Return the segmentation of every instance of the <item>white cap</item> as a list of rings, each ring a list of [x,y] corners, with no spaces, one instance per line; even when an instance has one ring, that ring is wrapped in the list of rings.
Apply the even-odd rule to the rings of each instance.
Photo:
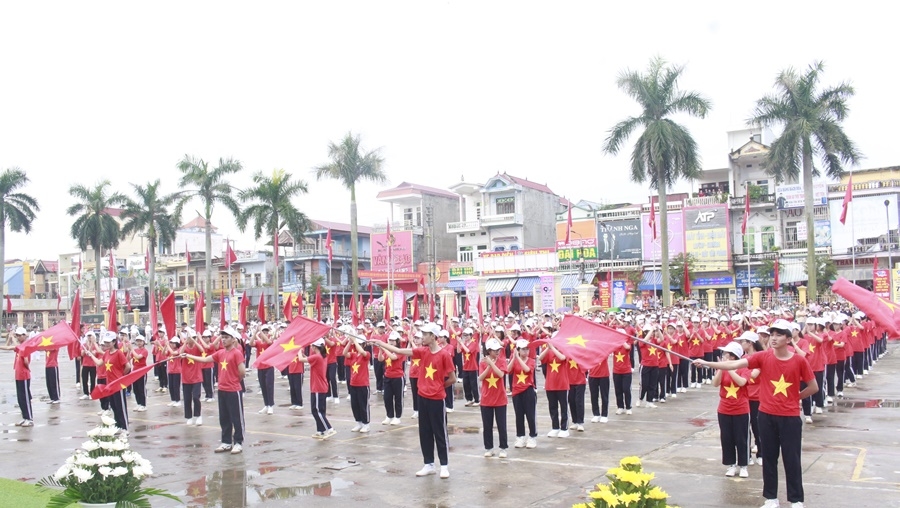
[[[736,342],[731,342],[724,346],[716,349],[720,349],[719,350],[731,353],[737,358],[740,359],[744,354],[742,346]]]
[[[444,330],[440,330],[439,335],[441,337],[449,338],[449,331],[445,329]]]
[[[176,343],[180,343],[181,341],[181,339],[177,336],[175,336],[170,339],[170,342]]]
[[[765,326],[762,326],[757,328],[756,332],[759,336],[759,334],[763,334],[770,335],[770,333],[769,328]]]
[[[206,329],[202,334],[203,337],[211,337],[212,335],[212,333],[210,329]]]
[[[15,331],[15,334],[18,335],[23,335],[27,334],[27,330],[23,327],[17,327]]]
[[[694,316],[691,318],[691,322],[694,323],[700,323],[701,321],[701,320],[698,316]]]
[[[519,324],[517,323],[515,324],[514,324],[508,329],[511,331],[521,331],[521,328]]]
[[[454,316],[450,318],[451,322],[459,322],[459,318]]]
[[[417,331],[414,333],[414,337],[421,339],[423,337],[423,333],[421,331]]]
[[[441,330],[439,326],[433,323],[429,323],[422,326],[420,330],[424,333],[430,333],[436,336],[440,333]]]
[[[505,332],[505,329],[501,326],[496,326],[494,329],[494,331],[501,332]]]
[[[355,327],[359,330],[360,329],[365,329],[365,326],[362,324],[360,324]]]
[[[142,335],[139,334],[134,337],[135,342],[136,341],[140,341],[145,342],[145,337]]]
[[[310,345],[315,346],[324,346],[325,344],[324,338],[319,338]]]
[[[393,331],[388,335],[387,339],[388,341],[395,340],[399,342],[401,340],[401,336],[398,332],[394,331]]]
[[[463,331],[462,333],[465,334],[472,335],[474,332],[472,328],[470,327],[466,327]]]
[[[527,348],[529,344],[529,342],[525,339],[520,339],[522,338],[515,340],[515,347],[521,349]]]
[[[746,331],[737,339],[740,340],[744,340],[752,342],[757,342],[759,341],[759,337],[757,333],[752,331]]]
[[[381,327],[381,328],[385,327],[385,323],[382,321],[380,321],[376,323],[376,327]]]
[[[778,319],[772,323],[769,327],[771,334],[771,330],[782,330],[790,334],[790,330],[792,329],[791,323],[783,319]]]
[[[499,340],[493,338],[488,340],[485,344],[485,348],[489,350],[498,350],[502,349],[502,345]]]
[[[241,339],[240,334],[235,328],[230,326],[226,326],[225,328],[220,331],[220,333],[223,333],[228,335],[235,339]]]
[[[106,343],[115,342],[117,336],[115,332],[105,331],[101,334],[100,341],[102,343]]]

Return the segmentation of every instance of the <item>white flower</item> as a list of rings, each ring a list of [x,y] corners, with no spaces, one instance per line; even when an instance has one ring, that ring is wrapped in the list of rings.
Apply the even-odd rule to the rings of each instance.
[[[86,433],[88,437],[95,437],[99,435],[101,429],[102,428],[98,427],[87,431],[87,433]]]
[[[152,471],[152,466],[149,460],[148,460],[141,458],[138,461],[138,465],[143,468],[149,471]]]
[[[93,475],[91,471],[77,467],[72,469],[72,475],[76,477],[79,483],[83,483],[91,479]]]
[[[90,467],[96,465],[97,465],[97,460],[90,457],[86,455],[78,455],[75,461],[77,465],[82,466]]]
[[[101,417],[101,421],[104,425],[109,426],[114,426],[116,423],[114,419],[108,416],[104,415],[102,416]]]
[[[115,427],[104,427],[99,430],[99,435],[105,437],[109,437],[113,436],[117,433],[119,429]]]
[[[121,451],[126,449],[127,448],[127,444],[126,443],[118,439],[108,444],[111,445],[106,449],[114,451]]]
[[[121,476],[128,473],[128,469],[124,467],[117,467],[113,469],[112,470],[110,474],[110,475],[116,477]]]
[[[152,473],[151,471],[148,471],[143,468],[139,466],[134,466],[132,469],[132,474],[135,478],[140,479]]]
[[[112,469],[106,466],[102,466],[98,468],[98,472],[105,478],[111,474],[112,473]]]
[[[135,453],[130,451],[125,451],[121,456],[121,457],[125,463],[131,463],[135,461]]]
[[[94,441],[87,441],[82,444],[82,448],[86,451],[90,452],[91,451],[97,450],[101,445]]]
[[[56,473],[54,476],[55,480],[59,481],[66,477],[71,473],[72,469],[71,465],[67,463],[62,466]]]
[[[73,465],[75,462],[75,456],[70,456],[65,460],[66,464]]]

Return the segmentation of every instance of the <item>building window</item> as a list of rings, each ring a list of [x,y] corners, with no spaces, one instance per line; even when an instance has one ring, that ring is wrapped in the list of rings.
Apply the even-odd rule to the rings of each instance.
[[[480,202],[476,202],[476,206],[475,211],[476,219],[480,220],[482,213],[482,203]]]
[[[484,251],[488,250],[488,246],[486,245],[479,245],[475,248],[479,251]]]
[[[775,226],[761,226],[762,252],[771,252],[775,247]]]
[[[469,262],[473,261],[474,257],[473,249],[470,245],[466,247],[460,247],[458,253],[458,262]]]
[[[751,227],[747,227],[747,234],[743,236],[744,254],[755,254],[755,228]]]
[[[499,215],[507,214],[511,214],[515,213],[515,197],[505,197],[503,198],[497,198],[496,203],[496,213]]]
[[[417,207],[413,208],[410,208],[405,208],[403,212],[404,220],[404,224],[408,226],[421,226],[421,207]]]

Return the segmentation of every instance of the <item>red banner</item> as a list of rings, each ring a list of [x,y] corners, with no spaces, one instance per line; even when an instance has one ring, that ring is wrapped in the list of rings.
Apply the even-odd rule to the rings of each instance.
[[[891,296],[891,292],[889,270],[885,269],[876,269],[873,273],[874,277],[873,281],[874,293],[879,297],[890,300]]]
[[[612,299],[611,298],[611,287],[610,282],[606,281],[601,281],[598,283],[599,289],[599,302],[600,307],[605,308],[610,308]]]

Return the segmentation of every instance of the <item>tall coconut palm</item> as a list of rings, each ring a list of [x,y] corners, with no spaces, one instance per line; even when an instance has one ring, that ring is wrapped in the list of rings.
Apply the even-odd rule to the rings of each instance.
[[[7,225],[12,231],[30,233],[36,214],[40,209],[37,200],[31,196],[20,191],[30,180],[24,171],[16,167],[12,167],[5,170],[0,176],[0,281],[5,281],[5,234]],[[0,282],[0,302],[4,301],[4,285]]]
[[[290,175],[282,169],[275,169],[269,177],[260,172],[253,175],[253,187],[240,192],[240,200],[248,205],[238,219],[238,226],[243,232],[252,221],[255,238],[260,238],[264,235],[269,235],[273,240],[273,248],[278,250],[277,235],[285,227],[294,239],[299,239],[310,227],[310,223],[306,215],[297,209],[292,201],[300,195],[309,192],[306,183],[301,180],[292,180]],[[274,307],[279,309],[279,268],[276,264],[274,268]]]
[[[694,139],[686,128],[672,120],[671,116],[681,112],[703,119],[711,108],[711,102],[696,92],[679,90],[678,82],[684,70],[684,66],[671,66],[658,56],[651,61],[645,74],[629,70],[621,72],[616,82],[619,88],[636,101],[642,109],[640,116],[630,117],[616,124],[611,130],[602,147],[606,153],[618,154],[632,133],[639,128],[644,129],[634,146],[631,157],[631,180],[639,184],[649,180],[650,187],[657,190],[660,211],[662,291],[663,305],[668,306],[670,302],[670,289],[667,218],[667,191],[679,178],[694,179],[700,174],[700,159]]]
[[[813,232],[814,222],[813,197],[813,177],[821,173],[814,163],[815,158],[821,158],[825,172],[829,177],[838,178],[844,173],[844,165],[856,165],[862,156],[841,126],[849,110],[848,101],[854,94],[853,86],[846,83],[820,90],[819,81],[824,68],[823,63],[818,61],[810,65],[806,72],[800,76],[792,67],[782,71],[775,79],[775,92],[758,100],[752,116],[746,121],[750,125],[765,127],[782,126],[784,130],[772,144],[765,160],[766,169],[780,182],[786,179],[797,181],[801,176],[805,193],[804,216],[808,230]],[[817,283],[816,270],[808,273],[808,295],[813,302],[817,296]],[[814,242],[808,241],[806,265],[815,265],[816,259]]]
[[[76,218],[71,227],[71,237],[76,240],[81,251],[85,251],[90,247],[94,252],[95,290],[95,310],[97,314],[101,312],[100,284],[102,272],[100,268],[102,251],[116,248],[120,242],[120,225],[110,213],[110,208],[124,203],[125,197],[117,192],[108,194],[109,180],[102,180],[93,187],[87,187],[80,184],[71,186],[68,193],[78,201],[67,209],[67,214]]]
[[[183,190],[175,210],[175,215],[180,216],[184,205],[193,198],[198,198],[203,206],[203,217],[205,221],[205,286],[208,293],[212,288],[212,256],[211,219],[214,207],[219,203],[226,207],[237,219],[241,214],[237,201],[234,199],[233,188],[226,180],[227,176],[237,173],[242,170],[242,163],[231,158],[225,159],[220,158],[217,167],[210,169],[206,161],[186,155],[177,165],[182,174],[179,184]],[[208,316],[212,316],[212,305],[214,298],[208,298],[206,303]]]
[[[358,239],[356,185],[361,181],[366,180],[378,183],[386,182],[387,178],[382,167],[384,160],[378,154],[378,149],[363,153],[360,148],[360,136],[354,136],[349,132],[339,144],[330,143],[328,150],[331,161],[327,164],[316,167],[314,171],[318,180],[326,178],[340,181],[350,193],[351,256],[351,266],[352,292],[354,301],[358,300]]]
[[[151,295],[155,293],[156,288],[155,269],[157,248],[161,245],[165,247],[170,246],[174,241],[180,218],[169,212],[169,207],[176,203],[179,194],[161,194],[160,189],[160,178],[145,185],[131,184],[134,192],[134,198],[126,198],[124,202],[124,210],[120,217],[125,221],[120,232],[122,239],[138,233],[145,233],[148,239],[149,265],[149,291]]]

